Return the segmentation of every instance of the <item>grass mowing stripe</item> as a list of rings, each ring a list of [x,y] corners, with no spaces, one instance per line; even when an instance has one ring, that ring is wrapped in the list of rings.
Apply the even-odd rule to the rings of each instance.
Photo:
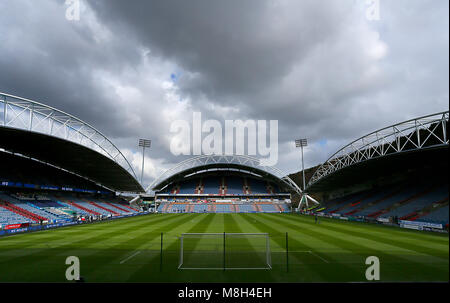
[[[78,247],[83,247],[90,241],[97,243],[104,241],[109,241],[112,237],[116,236],[120,236],[115,229],[112,230],[108,229],[104,229],[100,231],[83,230],[85,232],[80,234],[80,240],[68,243],[60,244],[53,247],[47,247],[30,250],[30,252],[23,255],[8,258],[2,257],[1,263],[10,262],[13,260],[17,260],[24,259],[24,262],[28,258],[34,255],[42,253],[54,249],[58,249],[62,255],[62,253],[66,253]],[[149,224],[147,220],[139,223],[138,225],[134,224],[126,224],[127,228],[122,228],[120,232],[125,232],[132,231],[142,226],[146,226]],[[173,219],[174,218],[160,217],[157,222]],[[86,237],[87,234],[92,235],[91,237]],[[50,253],[46,253],[43,255],[51,255]]]
[[[155,222],[152,224],[141,226],[137,229],[132,231],[133,237],[127,237],[127,239],[114,243],[114,245],[106,247],[106,249],[111,250],[129,250],[125,247],[130,247],[134,250],[136,250],[136,244],[139,244],[145,241],[145,243],[137,247],[141,247],[146,246],[148,249],[149,244],[152,240],[160,237],[160,233],[166,230],[169,230],[176,226],[182,225],[192,220],[193,214],[181,214],[171,218],[163,220],[158,221],[157,224],[163,223],[159,227],[155,228]],[[126,236],[130,233],[122,233],[119,231],[118,237]],[[152,227],[149,231],[148,227]]]
[[[265,217],[261,215],[260,218],[268,224],[274,224],[279,226],[283,228],[290,233],[292,238],[299,240],[297,241],[305,242],[309,243],[310,247],[313,247],[316,254],[322,251],[328,251],[337,252],[344,255],[345,254],[352,255],[353,253],[351,250],[345,249],[336,245],[332,243],[326,242],[314,236],[314,234],[305,232],[307,230],[311,228],[302,227],[300,228],[294,227],[287,222],[282,221],[278,222],[273,222],[269,220],[272,217]],[[341,260],[336,259],[336,263],[340,263]],[[280,220],[285,218],[280,216]]]
[[[204,218],[200,219],[200,221],[195,223],[193,226],[186,231],[181,232],[183,233],[190,233],[197,232],[197,233],[206,231],[213,220],[217,214],[213,214],[207,213],[209,214],[204,214],[205,216]],[[148,267],[147,269],[148,264],[152,263],[157,257],[157,256],[149,259],[147,263],[141,266],[141,268],[134,272],[129,279],[131,281],[139,280],[148,273]],[[168,247],[162,248],[166,254],[172,251],[172,254],[177,252],[179,244],[175,239]],[[172,267],[176,268],[177,264],[172,264]],[[163,272],[165,267],[163,266]]]
[[[243,219],[243,213],[242,213],[234,215],[240,219],[235,221],[245,232],[256,233],[266,233],[266,231],[261,230],[252,225],[247,221]],[[280,252],[280,251],[284,253],[286,249],[285,243],[283,241],[283,245],[280,245],[276,242],[271,239],[274,238],[270,235],[270,248],[272,252]],[[285,233],[282,233],[282,236],[284,240],[285,238]]]
[[[160,233],[168,230],[172,230],[173,228],[182,226],[190,223],[195,214],[182,214],[177,216],[170,219],[178,219],[176,220],[163,220],[164,224],[156,228],[142,234],[136,237],[123,242],[119,243],[112,247],[107,248],[110,251],[118,252],[110,256],[107,255],[102,257],[100,264],[96,263],[98,265],[92,270],[87,272],[87,276],[94,272],[101,273],[105,267],[114,266],[117,260],[121,259],[125,254],[129,254],[131,252],[129,250],[125,250],[121,251],[121,248],[129,244],[137,243],[141,246],[148,246],[148,243],[154,240],[158,240],[160,237]],[[159,253],[159,247],[155,247],[154,251],[149,257],[149,253],[145,254],[147,255],[149,260],[156,258],[157,253]],[[132,251],[137,251],[136,246],[134,245]],[[142,267],[140,264],[138,269]]]
[[[250,242],[250,238],[233,239],[233,236],[227,238],[228,239],[226,247],[228,248],[229,255],[229,260],[227,264],[230,264],[230,261],[234,263],[236,258],[240,261],[242,261],[237,264],[246,263],[248,265],[243,265],[238,267],[252,267],[254,266],[249,264],[255,264],[254,268],[255,267],[259,267],[263,268],[268,266],[266,257],[265,252],[265,237],[262,241],[260,240],[253,239]],[[242,233],[242,231],[234,218],[237,215],[233,214],[224,214],[225,232],[232,233]],[[258,248],[257,245],[262,243],[264,248]],[[249,250],[246,257],[245,254],[246,254],[245,250]],[[233,251],[237,247],[237,252]],[[245,258],[248,260],[241,260]],[[257,259],[257,262],[254,260]]]
[[[354,254],[365,258],[371,255],[377,256],[381,262],[390,263],[391,269],[396,269],[400,274],[415,276],[421,272],[432,273],[441,278],[445,276],[448,278],[448,267],[447,270],[431,266],[423,262],[418,262],[405,259],[405,256],[400,257],[392,253],[388,254],[381,250],[374,247],[367,247],[346,239],[344,238],[345,234],[340,237],[329,236],[329,235],[316,229],[313,231],[303,228],[298,228],[300,225],[289,224],[285,218],[278,218],[265,214],[262,216],[264,216],[274,223],[279,223],[291,227],[291,228],[300,230],[300,232],[309,234],[323,240],[323,241],[334,244],[345,249],[353,251]],[[405,267],[400,265],[406,263],[415,266],[409,266]]]
[[[17,234],[12,236],[0,237],[0,247],[5,248],[5,246],[17,244],[16,241],[22,247],[26,247],[29,242],[31,246],[34,246],[36,241],[42,241],[46,239],[54,239],[58,237],[67,237],[67,234],[80,234],[80,229],[85,231],[90,229],[98,231],[102,229],[106,229],[110,230],[112,228],[111,224],[117,224],[118,226],[122,226],[130,224],[134,224],[141,221],[148,221],[148,215],[143,215],[138,217],[124,218],[117,220],[105,221],[101,221],[96,223],[81,225],[69,226],[52,229],[43,230],[30,233]]]
[[[329,282],[336,281],[342,281],[341,276],[336,274],[336,272],[347,273],[353,273],[353,277],[358,274],[355,270],[347,266],[336,263],[336,271],[330,271],[330,268],[325,266],[321,265],[312,264],[308,262],[304,262],[304,264],[300,258],[303,256],[290,253],[291,258],[290,259],[294,258],[303,263],[304,267],[306,268],[304,275],[304,278],[308,280],[329,281]],[[280,229],[275,229],[270,225],[263,222],[259,219],[260,218],[256,219],[248,215],[242,215],[243,219],[262,231],[268,232],[271,236],[274,235],[280,234]],[[294,247],[298,250],[305,251],[313,251],[313,248],[295,239],[291,238],[290,237],[289,242],[290,247]],[[284,245],[282,237],[275,237],[271,239],[273,239],[278,245],[282,246]],[[319,277],[314,278],[310,275],[315,275]],[[291,269],[291,272],[295,271]]]
[[[96,234],[109,235],[115,233],[115,229],[111,228],[106,228],[95,230],[95,232],[90,230],[84,230],[78,227],[82,226],[75,226],[73,227],[77,232],[77,237],[72,237],[68,240],[68,235],[62,234],[61,231],[53,230],[54,234],[53,241],[49,242],[56,247],[59,245],[57,244],[62,245],[67,244],[67,241],[73,241],[69,244],[77,244],[81,241],[86,241],[85,235],[87,234],[91,235],[92,234]],[[120,226],[130,226],[134,227],[138,223],[133,221],[131,226],[129,221],[128,223]],[[38,238],[34,240],[39,240],[39,244],[35,242],[33,246],[35,247],[43,244],[41,242]],[[21,245],[15,248],[26,248],[31,245],[27,245],[24,247]],[[58,240],[62,238],[64,240],[63,244],[60,244]],[[45,248],[50,247],[49,243],[45,243]],[[79,241],[74,241],[74,239],[82,239]],[[98,227],[101,225],[95,225]]]
[[[396,235],[402,238],[408,238],[417,241],[418,239],[429,242],[434,244],[438,243],[448,247],[449,241],[448,234],[443,234],[432,232],[421,231],[408,229],[403,229],[395,226],[381,225],[371,223],[352,221],[345,221],[329,218],[324,218],[320,218],[321,221],[332,222],[340,224],[341,222],[345,226],[362,230],[384,234],[388,231],[390,235]],[[313,216],[308,216],[296,214],[287,214],[286,217],[290,217],[297,218],[299,217],[307,219],[313,220]],[[374,229],[375,225],[377,227]]]
[[[350,233],[355,236],[363,237],[367,239],[370,238],[371,240],[386,244],[394,245],[398,247],[416,251],[420,253],[428,254],[434,256],[441,258],[448,258],[448,240],[446,246],[437,247],[429,242],[418,245],[418,240],[416,237],[414,243],[410,242],[411,237],[401,237],[398,235],[393,236],[391,232],[389,232],[389,238],[382,237],[382,235],[386,236],[386,230],[382,231],[378,230],[377,226],[373,225],[368,229],[361,229],[349,224],[346,222],[339,222],[339,226],[335,224],[338,223],[327,220],[321,220],[320,226],[334,226],[333,231],[341,231],[346,233]],[[298,222],[298,218],[292,217],[285,217],[286,219]],[[396,241],[393,241],[394,237]],[[431,244],[434,247],[430,247]]]
[[[332,227],[332,231],[335,232],[342,233],[346,235],[351,235],[355,237],[373,241],[387,245],[392,246],[398,247],[406,250],[413,251],[419,253],[433,256],[439,258],[448,260],[448,246],[446,252],[439,252],[431,248],[427,248],[423,246],[418,245],[415,243],[405,243],[401,241],[392,241],[392,239],[378,236],[374,235],[372,232],[368,233],[359,232],[352,229],[343,228],[344,222],[340,222],[340,224],[333,223],[328,221],[326,222],[323,221],[319,224],[311,223],[307,223],[303,221],[302,223],[309,224],[312,226],[316,226],[317,228]],[[284,217],[284,219],[289,220],[293,222],[300,223],[300,221],[293,218],[288,217]],[[373,229],[376,229],[376,226],[373,226]]]
[[[85,243],[82,240],[77,242],[75,246],[71,243],[67,245],[61,245],[56,249],[49,248],[45,249],[21,249],[28,254],[13,258],[8,258],[8,262],[0,265],[2,274],[0,277],[0,281],[18,281],[22,282],[33,281],[37,281],[50,282],[59,281],[64,278],[65,265],[64,262],[66,256],[58,254],[64,252],[71,255],[74,254],[87,252],[83,249]],[[108,229],[100,231],[103,233],[98,237],[105,237],[105,235],[112,235],[117,233],[117,227],[106,234],[104,232],[108,230]],[[82,234],[96,234],[95,231],[85,229]],[[137,228],[135,223],[130,227],[130,224],[126,224],[127,228]],[[147,224],[149,223],[140,221],[139,219],[140,225]],[[160,217],[160,220],[167,220],[167,218]],[[76,228],[81,232],[82,228]],[[4,258],[2,256],[2,263]],[[34,270],[38,268],[40,270]]]
[[[64,250],[66,254],[75,255],[80,258],[80,264],[83,277],[87,277],[87,281],[91,281],[92,276],[89,274],[101,265],[108,261],[111,256],[117,257],[116,251],[108,249],[86,249],[84,245],[81,245],[73,248]],[[45,275],[46,281],[50,282],[61,281],[65,281],[64,274],[66,267],[64,264],[65,256],[58,248],[47,252],[41,256],[36,256],[36,262],[39,262],[40,272],[36,274]],[[33,266],[34,260],[31,258],[27,258],[16,267],[26,269]],[[183,219],[184,215],[176,215],[169,218],[165,217],[161,217],[159,221],[171,222]],[[32,279],[35,273],[27,273],[26,277]],[[113,274],[118,277],[125,273],[118,271]],[[118,250],[122,254],[129,252],[129,250]],[[8,274],[7,270],[9,266],[2,272]],[[116,229],[114,233],[120,233],[121,231]],[[95,233],[95,231],[89,231],[89,233]],[[49,268],[46,264],[52,265]],[[13,276],[14,276],[14,273],[8,273]],[[143,226],[142,222],[139,226]],[[130,228],[127,225],[127,230]]]
[[[321,218],[321,224],[314,224],[314,217],[288,214],[161,214],[135,217],[92,224],[68,227],[0,239],[0,282],[48,282],[65,281],[64,274],[67,268],[64,261],[68,254],[79,256],[81,264],[81,275],[89,282],[264,282],[332,282],[365,281],[365,257],[374,255],[380,258],[381,281],[448,281],[448,255],[441,258],[421,252],[427,247],[431,253],[447,252],[444,242],[448,245],[448,235],[441,237],[418,232],[402,231],[384,226],[364,224]],[[230,232],[269,233],[272,251],[272,270],[231,270],[227,271],[195,270],[178,270],[179,252],[179,234],[190,232]],[[255,245],[250,238],[237,243],[237,248],[250,253]],[[160,231],[164,231],[164,266],[160,272]],[[289,272],[286,266],[285,241],[285,232],[289,232]],[[409,240],[416,250],[408,249]],[[208,248],[207,243],[196,250]],[[405,247],[396,246],[397,242]]]
[[[349,229],[343,227],[343,225],[339,225],[338,227],[334,227],[334,230],[340,232],[346,232],[358,237],[363,237],[378,242],[398,247],[405,249],[412,250],[416,252],[428,255],[439,258],[448,259],[448,242],[446,248],[442,247],[443,248],[430,247],[430,243],[423,243],[423,245],[418,244],[419,239],[416,239],[415,242],[411,242],[410,239],[401,239],[395,236],[395,242],[390,233],[389,238],[378,236],[373,233],[366,234],[362,232],[356,231]]]
[[[201,233],[206,232],[211,224],[218,215],[216,214],[207,214],[207,216],[206,216],[188,230],[182,233]],[[167,248],[167,250],[177,250],[179,245],[178,241],[171,243]],[[193,240],[194,245],[200,241],[193,238],[192,242]]]

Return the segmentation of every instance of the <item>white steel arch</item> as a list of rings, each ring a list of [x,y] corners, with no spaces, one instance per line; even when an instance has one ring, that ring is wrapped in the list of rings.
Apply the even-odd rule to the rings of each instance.
[[[346,167],[371,159],[413,150],[449,145],[449,139],[447,135],[447,126],[449,119],[449,111],[445,111],[409,120],[380,129],[357,139],[343,147],[335,153],[317,169],[309,181],[307,188],[326,176]]]
[[[257,169],[276,177],[297,193],[302,194],[301,190],[293,180],[289,178],[287,174],[286,174],[276,167],[260,165],[260,160],[256,158],[244,155],[201,155],[188,159],[165,171],[146,188],[146,192],[151,191],[156,186],[165,180],[177,174],[196,167],[213,164],[234,164]]]
[[[48,135],[56,137],[76,143],[89,148],[109,158],[121,166],[137,180],[135,172],[129,162],[116,146],[103,134],[87,123],[69,114],[54,108],[35,101],[7,94],[0,92],[0,127],[4,127],[15,128]]]

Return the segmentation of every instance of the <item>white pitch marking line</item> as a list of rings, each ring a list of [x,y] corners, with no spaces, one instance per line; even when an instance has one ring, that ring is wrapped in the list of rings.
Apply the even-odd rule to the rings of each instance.
[[[124,263],[135,256],[141,252],[139,251],[136,252],[130,256],[120,262],[120,264],[123,264]]]
[[[329,263],[327,260],[316,254],[311,251],[309,251],[309,253],[319,258],[325,262],[325,263]]]
[[[322,257],[309,250],[305,250],[307,251],[288,251],[291,252],[296,253],[294,252],[301,253],[310,253],[312,255],[317,257],[318,258],[319,258],[326,263],[329,263],[329,261],[328,261]]]

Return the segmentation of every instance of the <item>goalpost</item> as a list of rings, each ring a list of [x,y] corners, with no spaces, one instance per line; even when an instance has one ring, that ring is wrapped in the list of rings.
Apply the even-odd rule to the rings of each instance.
[[[215,270],[260,269],[272,269],[270,247],[270,239],[268,233],[183,233],[180,238],[180,250],[179,269]]]

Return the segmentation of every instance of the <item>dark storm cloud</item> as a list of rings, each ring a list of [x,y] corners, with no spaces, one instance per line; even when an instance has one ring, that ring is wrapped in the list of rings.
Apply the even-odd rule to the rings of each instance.
[[[311,144],[305,154],[307,166],[318,164],[346,143],[378,128],[417,116],[448,109],[448,1],[380,1],[380,21],[368,21],[365,17],[366,1],[315,1],[251,0],[247,1],[173,0],[156,1],[82,0],[86,7],[77,23],[66,20],[64,1],[41,1],[38,7],[30,1],[20,0],[0,3],[2,14],[0,21],[0,91],[34,99],[71,113],[90,123],[107,135],[124,151],[138,171],[141,158],[136,147],[136,138],[143,137],[153,139],[146,178],[148,182],[160,170],[182,160],[169,152],[169,127],[172,120],[182,118],[190,121],[193,111],[200,111],[204,120],[246,119],[279,120],[280,168],[294,172],[298,157],[292,142],[296,137],[309,137]],[[176,74],[176,82],[171,82],[171,74]]]
[[[114,95],[108,87],[103,86],[101,81],[95,73],[106,70],[111,73],[117,73],[129,64],[139,64],[139,55],[134,48],[129,48],[118,40],[104,41],[95,40],[96,33],[83,22],[69,22],[65,19],[64,6],[60,3],[42,2],[38,8],[29,1],[14,1],[14,3],[0,3],[2,14],[0,32],[2,43],[0,53],[0,90],[9,93],[39,101],[63,110],[76,116],[82,117],[86,121],[94,125],[109,135],[120,135],[129,131],[111,122],[120,119],[120,110],[114,102]],[[105,48],[110,50],[105,53]]]
[[[346,16],[342,7],[331,2],[325,7],[315,5],[315,1],[304,1],[300,3],[286,6],[276,1],[190,1],[171,0],[167,1],[141,1],[132,5],[123,1],[95,1],[91,2],[99,18],[114,28],[127,28],[128,32],[138,36],[141,42],[148,46],[153,54],[175,61],[192,76],[182,77],[178,84],[184,92],[194,96],[193,103],[205,94],[216,102],[230,103],[235,102],[258,104],[257,98],[251,96],[269,86],[276,85],[293,67],[294,63],[302,60],[315,46],[339,33],[341,27],[335,25],[344,22]],[[242,96],[246,96],[246,100],[238,100]]]

